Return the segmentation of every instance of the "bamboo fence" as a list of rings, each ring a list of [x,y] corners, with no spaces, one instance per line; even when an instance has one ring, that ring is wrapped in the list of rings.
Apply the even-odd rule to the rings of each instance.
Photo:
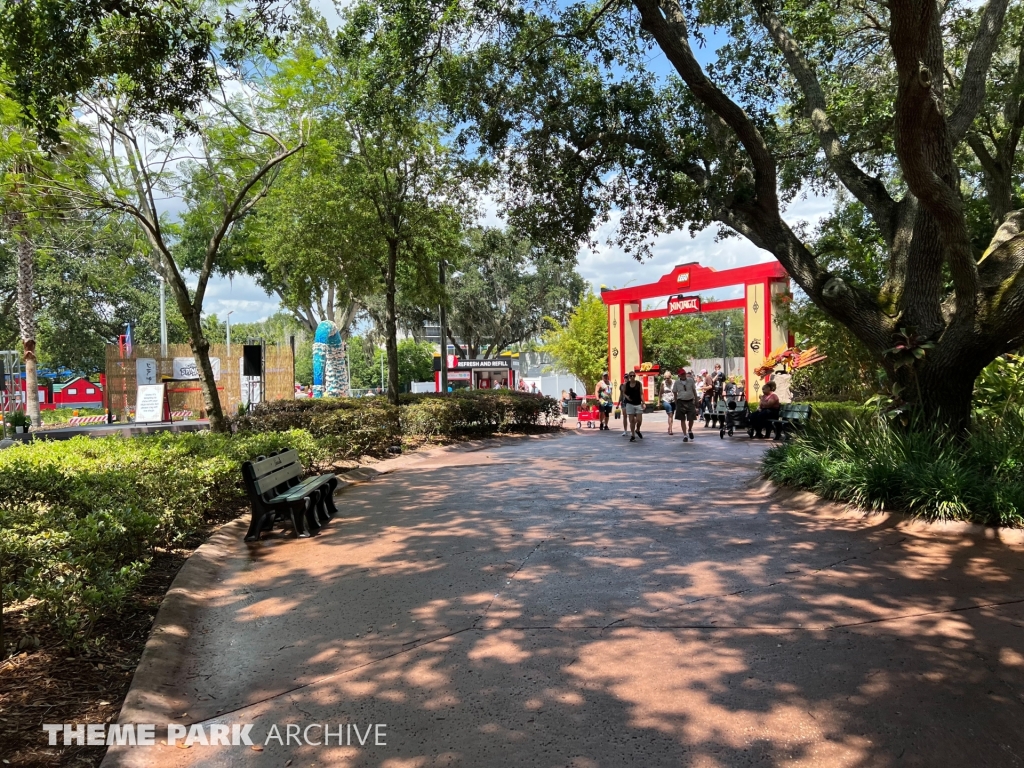
[[[153,360],[156,383],[173,378],[175,358],[193,360],[194,356],[188,344],[168,344],[166,356],[162,356],[160,345],[135,345],[131,357],[124,356],[118,345],[106,345],[107,407],[123,422],[127,422],[134,413],[138,382],[137,371],[138,360]],[[210,357],[219,359],[221,363],[217,388],[224,414],[229,417],[238,412],[239,406],[248,400],[250,384],[242,375],[242,344],[232,344],[230,361],[225,344],[213,344],[210,349]],[[264,400],[290,399],[294,397],[294,362],[290,345],[265,345],[264,350]],[[199,380],[191,381],[166,381],[171,411],[191,411],[191,418],[207,418]],[[254,400],[259,401],[258,387],[252,390]]]

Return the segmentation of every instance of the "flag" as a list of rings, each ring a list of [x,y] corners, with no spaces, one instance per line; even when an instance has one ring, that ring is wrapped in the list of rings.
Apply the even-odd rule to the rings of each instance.
[[[131,328],[130,323],[128,323],[125,336],[125,349],[127,357],[131,357],[133,353],[133,344],[132,339]]]

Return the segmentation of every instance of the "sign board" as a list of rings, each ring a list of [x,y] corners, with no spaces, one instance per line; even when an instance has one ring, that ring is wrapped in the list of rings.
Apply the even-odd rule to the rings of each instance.
[[[194,358],[188,357],[177,357],[173,359],[172,372],[172,378],[176,380],[200,380],[200,369]],[[210,361],[214,376],[214,381],[219,381],[221,377],[221,363],[219,358],[211,357]]]
[[[448,374],[448,381],[467,381],[471,379],[471,372],[467,371],[463,372],[450,371]]]
[[[688,296],[678,295],[670,298],[668,302],[668,316],[701,312],[701,300],[700,296]]]
[[[135,423],[156,422],[165,421],[165,411],[166,395],[165,384],[142,385],[138,386],[137,393],[135,415]]]
[[[512,368],[512,363],[511,358],[497,358],[473,360],[458,360],[456,368],[461,369],[508,369]]]
[[[158,367],[155,359],[149,358],[137,358],[136,363],[137,385],[151,385],[157,383],[157,379]]]

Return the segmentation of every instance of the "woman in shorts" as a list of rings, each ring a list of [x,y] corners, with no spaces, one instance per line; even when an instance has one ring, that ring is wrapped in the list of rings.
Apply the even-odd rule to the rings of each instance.
[[[670,371],[666,373],[665,377],[660,386],[660,402],[667,415],[668,421],[668,434],[673,435],[673,427],[675,396],[673,389],[674,382]]]

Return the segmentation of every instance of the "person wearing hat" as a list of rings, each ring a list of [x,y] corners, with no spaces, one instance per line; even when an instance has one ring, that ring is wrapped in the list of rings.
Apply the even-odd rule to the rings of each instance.
[[[625,401],[625,414],[629,422],[630,432],[630,442],[635,442],[637,438],[643,438],[640,428],[642,422],[644,405],[643,400],[643,385],[637,380],[635,372],[631,371],[626,374],[626,382],[623,388],[623,393]]]
[[[599,430],[609,430],[608,421],[613,408],[613,402],[612,385],[609,378],[609,374],[606,370],[603,374],[596,387],[595,394],[598,402],[600,417]]]
[[[697,392],[696,385],[692,376],[692,372],[688,372],[684,369],[680,369],[680,376],[672,388],[675,395],[675,416],[680,422],[683,432],[683,443],[694,439],[692,428],[696,417],[696,404]]]

